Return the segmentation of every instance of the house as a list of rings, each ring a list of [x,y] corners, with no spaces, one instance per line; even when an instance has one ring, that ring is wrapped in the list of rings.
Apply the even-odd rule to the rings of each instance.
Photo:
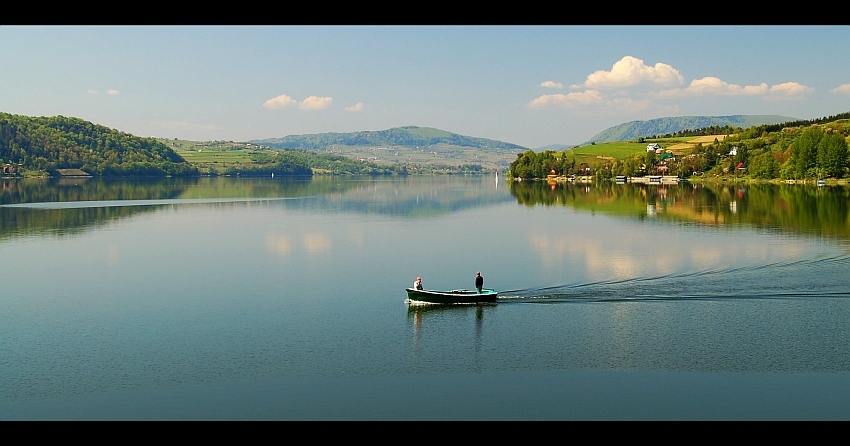
[[[657,143],[652,143],[646,146],[646,150],[647,152],[652,151],[656,151],[661,149],[661,146]]]

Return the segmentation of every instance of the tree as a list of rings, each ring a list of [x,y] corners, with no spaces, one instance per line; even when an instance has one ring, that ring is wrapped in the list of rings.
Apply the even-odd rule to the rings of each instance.
[[[818,143],[817,148],[817,158],[819,167],[824,176],[835,178],[843,178],[845,171],[845,166],[847,165],[848,149],[846,140],[839,134],[835,133],[831,133],[823,136]]]
[[[823,135],[823,131],[816,127],[811,127],[802,132],[792,145],[791,157],[789,161],[794,166],[793,173],[797,179],[813,177],[817,175],[816,170],[818,166],[818,144]]]
[[[754,156],[753,156],[748,167],[749,174],[754,178],[767,179],[775,178],[779,172],[779,167],[773,155],[769,150],[762,153]]]
[[[648,172],[652,171],[655,164],[657,160],[655,151],[647,151],[644,156],[644,164],[646,165],[647,171]]]

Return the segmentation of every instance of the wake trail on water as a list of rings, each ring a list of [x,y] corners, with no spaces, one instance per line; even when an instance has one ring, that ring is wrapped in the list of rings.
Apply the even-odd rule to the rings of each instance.
[[[625,278],[578,283],[569,283],[501,291],[498,301],[508,303],[539,303],[657,301],[733,300],[750,299],[789,299],[850,298],[850,289],[845,285],[846,269],[850,262],[850,254],[824,254],[810,258],[794,259],[758,264],[713,268],[652,276]],[[816,268],[819,274],[812,274],[811,270]]]

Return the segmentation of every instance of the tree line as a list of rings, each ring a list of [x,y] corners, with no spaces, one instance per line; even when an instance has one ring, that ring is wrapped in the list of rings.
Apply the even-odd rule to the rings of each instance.
[[[622,175],[631,177],[657,174],[674,175],[683,178],[694,175],[743,176],[759,179],[787,179],[804,180],[833,178],[838,179],[847,178],[850,165],[848,146],[850,135],[850,112],[831,117],[792,123],[797,125],[762,125],[738,130],[721,141],[717,139],[708,145],[699,144],[684,154],[660,153],[651,150],[618,160],[585,159],[579,163],[573,150],[533,152],[529,150],[518,155],[509,167],[508,176],[523,179],[544,178],[553,171],[559,175],[590,174],[600,180]],[[720,129],[713,128],[693,130],[686,136],[711,135]]]
[[[28,169],[44,171],[55,176],[59,169],[80,169],[95,176],[177,176],[198,175],[198,170],[167,146],[151,138],[142,138],[79,119],[61,116],[47,117],[31,117],[0,113],[0,160]]]

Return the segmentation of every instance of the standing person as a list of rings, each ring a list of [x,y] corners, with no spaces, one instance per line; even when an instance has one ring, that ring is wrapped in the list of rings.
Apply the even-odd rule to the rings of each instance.
[[[482,290],[484,280],[480,272],[477,272],[477,274],[475,280],[475,286],[479,294],[483,291]]]
[[[423,290],[423,287],[421,281],[421,277],[417,277],[414,283],[413,288],[416,290]]]

